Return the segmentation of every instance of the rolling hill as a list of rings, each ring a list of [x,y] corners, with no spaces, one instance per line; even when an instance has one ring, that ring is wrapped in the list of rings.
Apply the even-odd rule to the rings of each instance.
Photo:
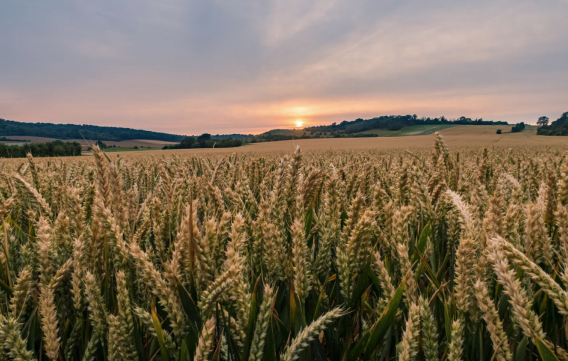
[[[368,119],[358,119],[325,125],[313,126],[300,129],[275,129],[258,135],[244,134],[218,134],[214,135],[204,134],[213,140],[237,139],[245,143],[265,142],[298,139],[331,138],[396,137],[425,135],[458,125],[499,125],[505,127],[507,122],[462,117],[455,119],[423,117],[419,118],[415,115],[386,115]],[[186,137],[181,135],[118,127],[109,127],[89,125],[39,123],[27,123],[0,119],[0,137],[23,139],[36,142],[40,139],[76,141],[87,147],[94,141],[99,140],[106,142],[109,146],[153,149],[170,146],[174,143],[179,143]],[[143,144],[152,141],[157,144]]]
[[[65,140],[78,139],[112,141],[120,141],[140,139],[152,140],[170,142],[180,142],[185,136],[166,133],[128,128],[87,125],[65,124],[41,123],[29,123],[0,119],[0,136],[29,136],[49,138]]]
[[[272,141],[296,139],[331,138],[387,137],[414,136],[431,134],[437,131],[459,125],[473,125],[477,126],[486,125],[498,125],[504,128],[508,125],[508,122],[467,118],[463,116],[457,119],[448,119],[444,117],[436,118],[425,117],[419,118],[415,115],[389,115],[366,119],[359,119],[326,125],[313,126],[300,129],[275,129],[255,136],[255,141]]]

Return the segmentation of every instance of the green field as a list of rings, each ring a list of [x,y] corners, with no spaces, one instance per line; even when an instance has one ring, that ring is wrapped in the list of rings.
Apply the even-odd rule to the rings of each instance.
[[[141,151],[156,150],[161,148],[144,148],[124,147],[117,147],[115,148],[108,148],[104,149],[104,152],[108,153],[121,152],[126,152]]]
[[[402,129],[397,131],[393,131],[378,129],[374,129],[362,132],[357,134],[376,134],[380,137],[393,137],[408,136],[425,135],[432,134],[443,129],[445,129],[456,126],[452,124],[446,124],[442,125],[417,125],[406,127]]]
[[[382,129],[373,129],[357,133],[349,134],[345,134],[341,133],[342,136],[347,137],[354,137],[360,134],[375,134],[381,137],[394,137],[405,136],[426,135],[435,133],[437,131],[455,126],[452,124],[446,124],[442,125],[418,125],[406,127],[397,131],[393,131]],[[270,135],[291,136],[300,137],[304,135],[311,136],[315,134],[307,129],[276,129],[264,134]],[[331,134],[327,135],[321,135],[321,137],[333,137]]]

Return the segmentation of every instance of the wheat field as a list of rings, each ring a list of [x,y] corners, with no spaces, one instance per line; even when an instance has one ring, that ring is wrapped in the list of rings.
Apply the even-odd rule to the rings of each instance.
[[[95,148],[94,157],[2,161],[0,172],[0,360],[318,360],[568,360],[568,269],[568,161],[565,146],[483,147],[450,147],[439,134],[427,137],[430,147],[416,150],[374,149],[335,151],[304,151],[301,147],[292,152],[174,154],[110,157]]]
[[[264,142],[254,143],[234,148],[206,148],[162,150],[146,150],[138,152],[125,152],[121,154],[126,157],[169,156],[177,155],[181,156],[214,154],[253,153],[261,157],[269,153],[291,153],[298,145],[305,152],[320,151],[389,150],[406,149],[423,151],[432,147],[432,135],[418,135],[416,136],[357,138],[337,138],[301,139],[284,141]],[[519,133],[509,133],[510,126],[482,125],[458,125],[440,131],[448,147],[456,149],[485,147],[489,149],[495,148],[524,147],[568,147],[568,137],[536,136],[536,127],[531,127]],[[503,134],[496,134],[496,129],[503,129]]]

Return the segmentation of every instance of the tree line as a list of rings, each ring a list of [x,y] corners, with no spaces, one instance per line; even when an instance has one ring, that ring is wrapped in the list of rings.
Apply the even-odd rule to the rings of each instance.
[[[35,157],[46,157],[69,156],[81,156],[82,146],[76,142],[63,142],[58,140],[53,142],[43,143],[32,143],[21,145],[8,145],[0,142],[0,158],[21,158],[26,157],[27,153],[31,153]]]
[[[179,144],[173,145],[167,145],[162,148],[165,149],[179,149],[202,148],[224,148],[237,147],[243,145],[246,141],[243,139],[238,139],[228,138],[216,139],[212,137],[210,133],[205,133],[197,137],[189,136],[184,138]]]

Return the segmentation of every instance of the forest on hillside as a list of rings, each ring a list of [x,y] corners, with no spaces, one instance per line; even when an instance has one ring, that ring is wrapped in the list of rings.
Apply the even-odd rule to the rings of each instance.
[[[181,141],[184,137],[179,135],[135,129],[118,127],[110,127],[90,125],[64,124],[40,123],[27,123],[8,120],[0,119],[0,135],[5,136],[33,136],[60,139],[81,139],[94,140],[119,141],[137,139],[158,140],[162,141],[177,142]]]

